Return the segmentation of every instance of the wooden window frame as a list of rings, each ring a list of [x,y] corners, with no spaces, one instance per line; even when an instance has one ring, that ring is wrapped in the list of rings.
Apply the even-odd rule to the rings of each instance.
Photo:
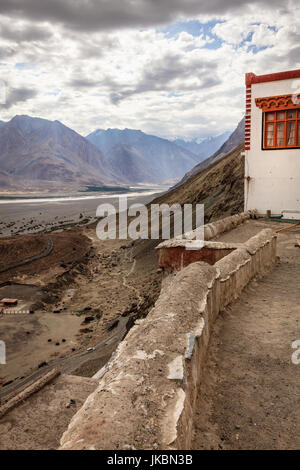
[[[274,150],[300,148],[300,107],[291,107],[290,109],[284,108],[285,109],[268,110],[263,113],[263,150]],[[288,145],[288,122],[295,122],[295,133],[294,144]],[[277,128],[280,123],[284,123],[284,133],[283,138],[284,142],[282,146],[277,145]],[[273,145],[267,145],[267,132],[268,124],[273,124]],[[292,111],[296,114],[294,118],[288,118],[288,113]],[[268,114],[274,114],[274,120],[268,120],[267,118]],[[284,113],[284,119],[277,119],[280,113]]]

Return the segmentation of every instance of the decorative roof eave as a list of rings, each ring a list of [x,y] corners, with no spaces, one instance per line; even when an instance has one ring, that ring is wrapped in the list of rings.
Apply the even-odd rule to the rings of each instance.
[[[268,97],[256,98],[255,100],[256,106],[260,108],[264,112],[269,111],[273,111],[289,109],[295,109],[300,108],[300,94],[290,94],[286,95],[274,96]]]
[[[261,75],[257,75],[253,73],[246,73],[245,78],[246,85],[247,87],[251,87],[251,85],[261,83],[267,82],[271,82],[279,80],[295,79],[300,78],[300,69],[296,69],[298,70],[294,70],[276,73]]]

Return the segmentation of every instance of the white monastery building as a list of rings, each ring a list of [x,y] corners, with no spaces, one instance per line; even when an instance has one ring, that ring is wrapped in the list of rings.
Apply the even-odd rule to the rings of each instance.
[[[256,208],[259,214],[264,215],[270,210],[272,216],[282,216],[291,219],[300,219],[300,69],[291,71],[257,76],[252,73],[246,73],[246,106],[245,129],[245,210]]]

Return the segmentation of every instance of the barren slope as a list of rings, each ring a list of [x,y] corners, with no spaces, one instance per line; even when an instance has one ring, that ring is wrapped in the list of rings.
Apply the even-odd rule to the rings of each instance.
[[[193,176],[183,183],[166,194],[154,200],[153,203],[165,203],[169,204],[178,203],[182,204],[193,203],[205,204],[205,222],[228,216],[243,211],[244,187],[244,158],[241,154],[244,145],[240,145],[227,156],[211,167]]]

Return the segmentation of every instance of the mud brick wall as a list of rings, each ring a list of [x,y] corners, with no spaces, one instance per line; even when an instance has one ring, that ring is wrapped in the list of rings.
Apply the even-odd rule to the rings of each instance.
[[[223,248],[219,248],[213,247],[209,248],[205,245],[202,249],[188,250],[185,247],[177,246],[178,247],[162,248],[158,250],[158,262],[159,266],[166,268],[170,270],[179,270],[185,267],[194,262],[199,261],[204,261],[211,265],[215,264],[219,260],[231,253],[235,248],[228,248],[224,246]]]
[[[178,270],[183,268],[196,261],[204,261],[212,265],[227,255],[240,246],[240,244],[234,244],[222,243],[215,241],[208,241],[212,238],[231,230],[244,222],[255,214],[252,210],[243,213],[228,217],[216,222],[204,226],[204,247],[197,249],[189,248],[196,242],[192,239],[196,231],[188,232],[181,237],[165,241],[159,244],[156,248],[158,256],[158,264],[169,271]]]

